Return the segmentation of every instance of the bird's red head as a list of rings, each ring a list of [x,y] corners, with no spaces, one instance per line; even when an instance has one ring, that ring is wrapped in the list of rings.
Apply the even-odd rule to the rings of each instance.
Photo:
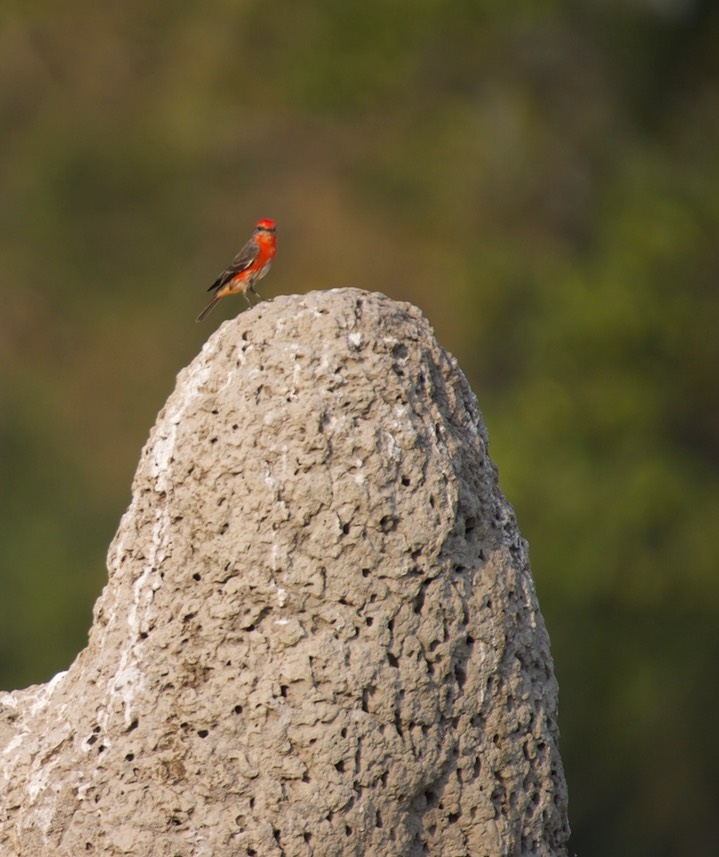
[[[271,219],[262,219],[256,222],[255,228],[255,232],[263,232],[276,233],[276,227],[275,222]]]

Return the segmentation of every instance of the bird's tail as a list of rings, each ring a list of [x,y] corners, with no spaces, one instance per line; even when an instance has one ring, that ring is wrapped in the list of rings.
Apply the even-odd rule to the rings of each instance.
[[[202,321],[214,308],[217,303],[220,299],[220,297],[217,293],[208,304],[196,318],[196,322]]]

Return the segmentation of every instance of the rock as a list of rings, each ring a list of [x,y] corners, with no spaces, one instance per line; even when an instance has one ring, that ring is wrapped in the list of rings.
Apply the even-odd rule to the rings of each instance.
[[[275,298],[223,324],[179,379],[143,450],[129,506],[108,554],[109,581],[97,603],[88,646],[70,667],[47,684],[0,695],[1,854],[25,857],[97,855],[160,857],[403,855],[566,855],[566,791],[557,744],[556,686],[546,633],[514,514],[499,490],[478,405],[455,361],[436,343],[430,326],[415,307],[356,289]]]

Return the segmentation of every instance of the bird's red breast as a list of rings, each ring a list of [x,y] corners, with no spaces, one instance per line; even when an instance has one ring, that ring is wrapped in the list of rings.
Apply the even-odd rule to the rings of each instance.
[[[252,260],[251,267],[265,268],[273,258],[276,252],[276,229],[275,222],[271,219],[262,219],[257,222],[252,236],[251,243],[255,246],[256,250]]]

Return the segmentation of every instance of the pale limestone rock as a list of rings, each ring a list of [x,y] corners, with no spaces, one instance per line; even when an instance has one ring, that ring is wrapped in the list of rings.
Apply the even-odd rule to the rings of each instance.
[[[83,855],[158,857],[369,855],[442,857],[567,854],[566,791],[557,744],[556,683],[522,538],[496,480],[477,403],[455,361],[440,347],[417,308],[357,289],[275,298],[222,325],[179,379],[142,453],[130,504],[109,553],[109,581],[97,603],[88,645],[69,669],[45,685],[0,695],[0,855],[76,857]]]

